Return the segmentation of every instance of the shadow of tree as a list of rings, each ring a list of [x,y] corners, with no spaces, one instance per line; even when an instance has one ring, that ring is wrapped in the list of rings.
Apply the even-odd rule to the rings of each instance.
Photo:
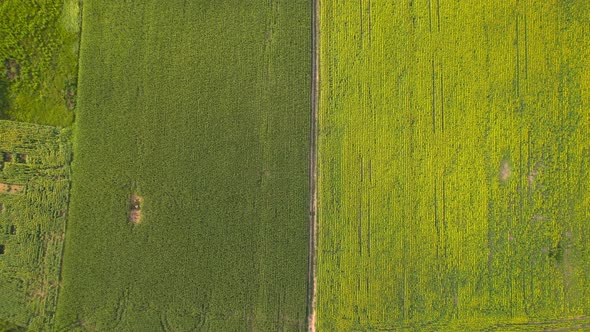
[[[8,83],[3,77],[1,78],[0,79],[0,119],[5,119],[8,117],[5,115],[5,111],[8,107]]]

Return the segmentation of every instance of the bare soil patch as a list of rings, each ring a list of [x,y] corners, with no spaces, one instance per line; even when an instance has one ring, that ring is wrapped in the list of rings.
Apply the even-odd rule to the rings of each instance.
[[[10,185],[9,193],[14,194],[19,194],[24,192],[25,188],[25,186],[23,185],[17,185],[14,184]]]
[[[4,162],[12,162],[13,160],[13,154],[8,152],[3,152],[3,158],[2,158]]]
[[[527,180],[529,187],[532,187],[535,183],[536,178],[541,172],[541,170],[544,166],[545,165],[541,162],[537,162],[534,166],[533,170],[527,175]]]
[[[76,95],[74,91],[70,89],[69,88],[66,92],[65,98],[66,106],[68,109],[69,110],[74,110],[76,106]]]
[[[539,174],[539,171],[537,170],[532,170],[527,177],[527,179],[529,187],[533,186],[535,181],[535,177]]]
[[[26,154],[22,153],[18,153],[16,156],[17,163],[27,163],[28,157]]]
[[[500,169],[500,179],[501,181],[506,182],[511,176],[512,171],[509,163],[508,160],[503,160]]]
[[[39,285],[35,287],[31,290],[30,296],[32,299],[36,299],[43,300],[47,298],[48,294],[47,289],[47,285],[43,284],[45,285]]]
[[[143,198],[140,196],[136,194],[132,194],[130,198],[129,213],[129,222],[134,223],[132,224],[137,224],[141,222],[141,210],[143,203]]]
[[[541,215],[536,215],[533,217],[535,221],[543,221],[548,220],[548,217]]]
[[[22,185],[10,184],[4,183],[0,183],[0,193],[13,194],[19,194],[24,192],[26,186]]]
[[[64,96],[65,104],[69,111],[70,110],[74,110],[76,106],[77,87],[76,83],[72,82],[68,82],[65,87],[64,92]]]

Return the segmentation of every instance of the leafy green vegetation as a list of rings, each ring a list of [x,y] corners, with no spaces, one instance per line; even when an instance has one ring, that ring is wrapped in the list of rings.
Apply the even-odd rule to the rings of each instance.
[[[0,2],[0,115],[4,118],[28,122],[65,127],[73,123],[75,103],[79,30],[79,0],[5,0]]]
[[[58,296],[61,262],[66,224],[70,181],[69,165],[71,156],[70,139],[70,131],[55,128],[0,120],[0,299],[0,330],[19,331],[17,325],[32,331],[49,331],[53,325]]]
[[[588,249],[590,208],[589,174],[590,156],[590,34],[590,7],[588,1],[335,1],[321,0],[321,81],[319,159],[319,205],[317,326],[319,331],[470,331],[587,330],[590,326],[590,253]]]
[[[22,332],[26,331],[26,329],[22,327],[14,325],[14,324],[4,321],[0,320],[0,332]]]
[[[84,5],[71,203],[63,272],[63,285],[58,308],[57,329],[67,331],[199,331],[305,331],[306,325],[307,250],[308,240],[308,176],[310,83],[310,4],[307,0],[270,1],[156,1],[85,0]]]

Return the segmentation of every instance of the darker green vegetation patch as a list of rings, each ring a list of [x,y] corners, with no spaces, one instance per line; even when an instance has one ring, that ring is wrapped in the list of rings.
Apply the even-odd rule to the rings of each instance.
[[[74,115],[77,75],[78,42],[80,25],[79,0],[34,0],[30,1],[12,0],[0,1],[0,117],[21,121],[58,126],[67,126],[72,123]]]
[[[14,324],[10,322],[6,321],[0,319],[0,332],[22,332],[26,331],[26,328]]]
[[[159,1],[84,0],[77,113],[71,201],[63,273],[63,283],[56,326],[59,331],[306,331],[307,278],[309,117],[310,107],[310,2],[306,0],[270,1]]]

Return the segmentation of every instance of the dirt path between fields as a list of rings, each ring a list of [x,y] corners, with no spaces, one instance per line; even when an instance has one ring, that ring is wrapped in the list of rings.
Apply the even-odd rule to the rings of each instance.
[[[312,0],[312,19],[311,40],[312,44],[311,79],[311,95],[310,138],[309,191],[309,209],[310,207],[309,215],[310,219],[309,223],[308,276],[308,332],[316,332],[316,302],[317,284],[316,277],[317,229],[317,161],[318,117],[319,76],[319,0]]]

